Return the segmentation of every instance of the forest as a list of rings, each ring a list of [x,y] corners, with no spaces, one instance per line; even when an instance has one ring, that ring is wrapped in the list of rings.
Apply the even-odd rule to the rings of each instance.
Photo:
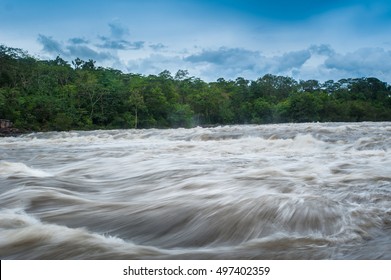
[[[330,80],[322,83],[316,80],[296,80],[290,77],[267,74],[255,80],[248,80],[242,77],[231,80],[221,78],[214,82],[206,82],[198,78],[190,76],[187,70],[179,70],[173,75],[167,70],[157,75],[145,75],[122,72],[113,68],[96,67],[96,61],[77,58],[70,63],[58,56],[52,60],[37,59],[21,49],[0,45],[0,119],[12,120],[14,127],[25,131],[76,130],[133,128],[169,128],[237,124],[260,124],[290,122],[338,122],[391,121],[391,86],[375,77],[349,78],[336,81]]]

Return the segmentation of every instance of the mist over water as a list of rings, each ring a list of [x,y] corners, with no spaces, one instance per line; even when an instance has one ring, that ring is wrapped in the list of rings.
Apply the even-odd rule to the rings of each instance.
[[[391,259],[391,123],[312,123],[253,126],[227,126],[214,128],[129,130],[37,133],[0,139],[0,259]]]

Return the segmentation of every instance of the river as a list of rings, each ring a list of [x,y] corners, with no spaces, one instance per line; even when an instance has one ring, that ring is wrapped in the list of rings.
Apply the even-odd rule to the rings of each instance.
[[[210,128],[82,131],[34,133],[17,137],[0,138],[0,259],[391,259],[391,123],[365,123],[323,123],[226,126]]]

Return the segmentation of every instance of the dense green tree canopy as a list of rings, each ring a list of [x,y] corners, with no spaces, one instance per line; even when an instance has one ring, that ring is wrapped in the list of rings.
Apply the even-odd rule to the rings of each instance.
[[[314,80],[296,81],[292,78],[267,74],[254,81],[239,77],[234,81],[221,78],[214,82],[208,83],[189,75],[187,70],[179,70],[174,76],[167,70],[157,75],[126,74],[114,69],[97,67],[94,60],[84,61],[78,58],[69,63],[60,57],[47,61],[34,58],[22,50],[0,45],[0,119],[10,119],[17,128],[29,130],[59,130],[113,128],[188,127],[198,125],[266,123],[279,122],[348,121],[380,121],[391,120],[391,86],[373,77],[321,82]]]

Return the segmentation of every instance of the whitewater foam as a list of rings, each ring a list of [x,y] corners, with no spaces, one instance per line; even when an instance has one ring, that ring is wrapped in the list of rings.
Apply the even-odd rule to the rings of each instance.
[[[0,252],[2,259],[37,259],[41,258],[64,259],[176,259],[180,258],[195,259],[343,259],[374,258],[391,259],[391,139],[391,123],[317,123],[313,124],[291,124],[228,126],[210,128],[92,131],[38,133],[16,137],[0,139],[0,228]]]

